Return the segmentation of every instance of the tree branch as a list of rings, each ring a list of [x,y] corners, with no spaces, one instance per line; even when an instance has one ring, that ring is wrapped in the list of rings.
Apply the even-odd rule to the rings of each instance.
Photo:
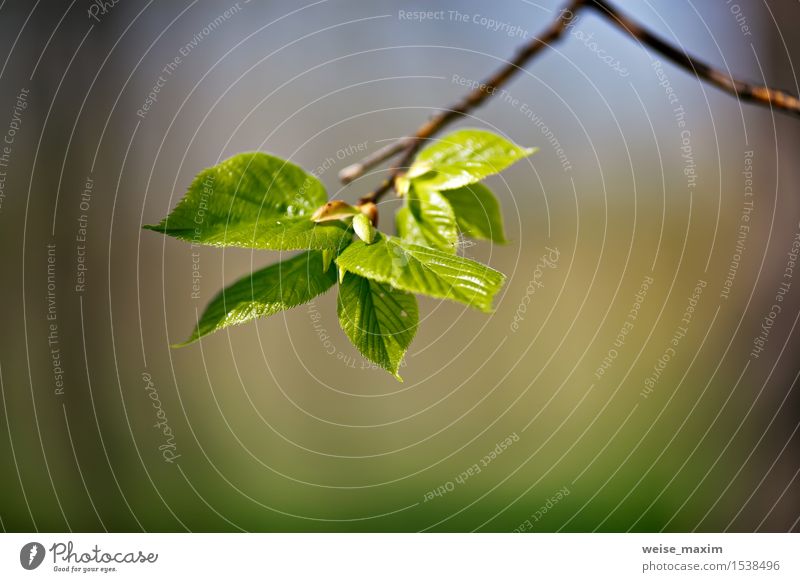
[[[715,86],[739,99],[800,116],[800,99],[786,92],[738,80],[691,56],[666,42],[620,12],[605,0],[572,0],[543,32],[521,48],[514,58],[481,84],[469,92],[458,102],[434,115],[412,135],[401,138],[377,150],[359,162],[343,169],[339,174],[340,179],[345,185],[362,176],[372,168],[389,159],[402,154],[399,162],[391,167],[388,177],[374,190],[360,199],[359,203],[377,202],[394,184],[395,179],[407,169],[417,152],[426,141],[438,133],[446,126],[481,105],[518,72],[535,56],[561,38],[580,9],[586,7],[592,8],[634,39],[660,53],[667,59],[690,72],[699,79]]]
[[[632,37],[660,53],[675,64],[685,69],[699,78],[742,100],[777,109],[800,117],[800,99],[788,93],[765,86],[751,84],[734,78],[689,55],[684,51],[669,44],[621,13],[605,0],[588,0],[584,5],[594,9]]]
[[[479,106],[519,71],[537,54],[561,37],[578,6],[582,5],[586,0],[573,0],[543,33],[522,47],[513,59],[498,70],[490,77],[463,97],[460,101],[436,114],[420,127],[415,134],[400,139],[378,150],[360,162],[344,168],[339,175],[341,181],[346,184],[365,174],[369,169],[394,156],[403,153],[403,157],[391,168],[389,177],[382,182],[378,188],[360,199],[360,203],[375,202],[393,186],[394,181],[410,164],[416,153],[429,138],[442,130],[445,126]]]

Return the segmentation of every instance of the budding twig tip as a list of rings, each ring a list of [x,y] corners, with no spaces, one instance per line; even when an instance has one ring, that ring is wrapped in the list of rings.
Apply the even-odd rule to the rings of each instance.
[[[338,177],[340,181],[344,184],[348,184],[350,183],[362,175],[364,170],[363,165],[359,163],[355,163],[357,164],[352,164],[344,168],[338,173]]]

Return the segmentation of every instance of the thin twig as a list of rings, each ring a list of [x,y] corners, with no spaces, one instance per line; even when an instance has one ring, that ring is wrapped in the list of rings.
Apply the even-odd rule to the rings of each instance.
[[[395,178],[408,167],[417,151],[431,137],[440,131],[447,125],[479,106],[525,66],[529,60],[560,37],[566,28],[576,8],[587,0],[573,0],[567,9],[560,11],[559,15],[546,30],[521,48],[514,59],[499,69],[490,77],[463,97],[460,101],[436,114],[420,127],[414,135],[402,138],[382,148],[358,163],[343,169],[340,173],[340,180],[347,183],[361,176],[374,166],[395,155],[403,153],[403,158],[389,171],[389,178],[385,179],[378,188],[361,199],[360,203],[376,201],[393,186]]]
[[[786,92],[765,86],[751,84],[734,78],[689,55],[658,37],[621,13],[614,7],[604,0],[590,0],[584,5],[596,9],[597,13],[605,17],[631,36],[660,53],[675,64],[687,70],[699,78],[740,99],[784,111],[800,117],[800,99]]]
[[[341,181],[346,184],[362,176],[368,171],[382,162],[403,153],[399,162],[390,168],[388,177],[373,191],[361,198],[360,203],[376,202],[393,186],[395,179],[405,171],[422,145],[449,124],[478,107],[516,74],[535,56],[561,38],[578,11],[584,7],[594,8],[598,14],[609,20],[633,38],[655,50],[674,63],[690,72],[699,78],[742,100],[800,116],[800,99],[786,92],[764,86],[747,83],[736,79],[698,60],[666,42],[620,12],[605,0],[573,0],[558,15],[546,30],[521,48],[514,59],[499,69],[488,79],[467,94],[456,104],[439,112],[419,128],[415,134],[401,138],[381,148],[357,163],[344,168],[339,175]]]

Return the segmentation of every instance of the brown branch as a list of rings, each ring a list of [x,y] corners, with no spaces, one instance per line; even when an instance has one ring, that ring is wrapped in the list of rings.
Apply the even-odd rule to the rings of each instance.
[[[632,37],[660,53],[675,64],[687,70],[699,78],[742,100],[774,108],[800,117],[800,99],[786,92],[764,86],[752,84],[734,78],[689,55],[685,52],[669,44],[624,15],[605,0],[588,0],[585,5],[594,9]]]
[[[379,163],[402,152],[404,156],[391,168],[389,177],[383,181],[377,189],[361,198],[360,203],[375,202],[393,186],[394,181],[410,164],[419,148],[430,138],[452,122],[480,105],[518,72],[537,54],[559,38],[567,27],[575,9],[586,0],[573,0],[567,9],[562,11],[552,24],[540,35],[521,48],[513,60],[504,65],[489,78],[465,95],[460,101],[436,114],[420,127],[414,135],[402,138],[382,148],[358,163],[344,168],[340,173],[340,179],[345,183],[351,182]]]
[[[394,184],[395,179],[403,173],[424,143],[453,121],[467,114],[492,96],[535,56],[561,38],[578,11],[584,7],[590,7],[635,39],[658,52],[677,65],[687,70],[699,78],[742,100],[800,116],[800,99],[786,92],[738,80],[689,55],[666,42],[620,12],[605,0],[573,0],[558,15],[546,30],[521,48],[514,59],[499,69],[488,79],[467,94],[457,103],[433,116],[412,135],[401,138],[381,148],[357,163],[344,168],[339,175],[341,181],[346,184],[362,176],[373,167],[399,154],[403,154],[399,162],[390,168],[388,177],[373,191],[361,198],[359,203],[377,202]]]

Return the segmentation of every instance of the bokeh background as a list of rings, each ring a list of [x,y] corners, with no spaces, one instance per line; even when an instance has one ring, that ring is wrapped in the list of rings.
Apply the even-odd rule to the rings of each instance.
[[[496,98],[458,125],[488,128],[542,151],[488,182],[502,201],[510,245],[465,245],[462,252],[510,275],[491,317],[452,303],[421,299],[421,326],[403,369],[404,384],[366,364],[337,327],[334,292],[292,312],[222,332],[180,351],[167,346],[186,337],[203,305],[224,285],[279,258],[277,253],[199,248],[139,229],[168,213],[198,171],[242,150],[269,151],[316,172],[332,196],[354,200],[384,177],[384,167],[342,189],[335,173],[367,151],[407,133],[466,91],[459,80],[481,80],[552,19],[562,4],[549,0],[411,2],[142,0],[52,2],[9,0],[0,3],[0,133],[7,137],[0,211],[2,333],[0,337],[0,524],[7,531],[797,531],[800,512],[797,359],[800,279],[785,277],[800,220],[798,195],[800,124],[796,118],[738,102],[660,59],[589,11],[581,15],[570,33],[507,86],[509,99]],[[795,1],[616,0],[617,7],[685,50],[739,77],[799,92],[794,64],[800,56]],[[762,352],[753,357],[753,347],[774,304],[780,305]],[[440,20],[409,21],[400,11],[444,10]],[[653,278],[634,322],[628,317],[647,278]],[[151,91],[160,84],[156,102],[140,113]],[[388,199],[381,207],[384,224],[396,202]],[[193,271],[199,272],[199,298],[192,297]],[[557,256],[550,267],[536,269],[544,255]],[[791,283],[782,301],[775,303],[782,281]],[[626,320],[633,323],[621,342],[614,343]],[[696,303],[689,300],[699,282],[706,284]],[[674,355],[666,350],[682,325]],[[693,302],[691,323],[680,322]]]

